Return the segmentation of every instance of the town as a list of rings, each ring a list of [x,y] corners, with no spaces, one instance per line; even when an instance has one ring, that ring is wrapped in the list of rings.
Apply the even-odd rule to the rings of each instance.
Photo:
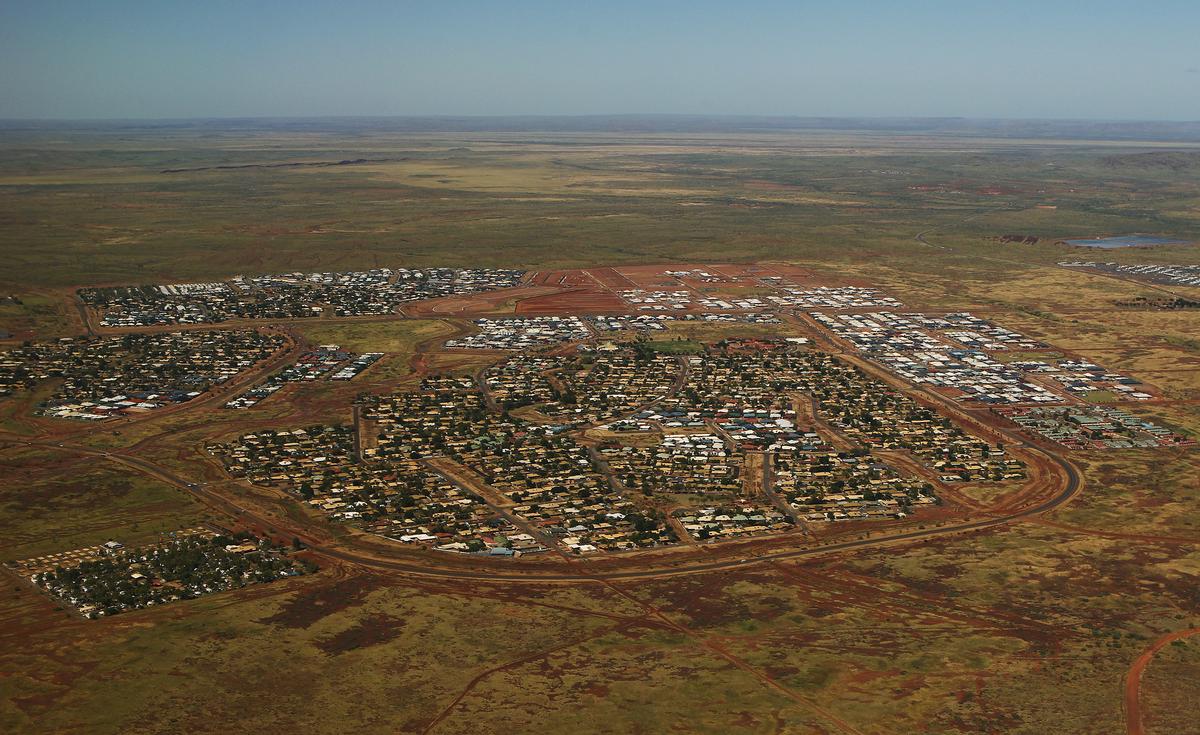
[[[289,384],[315,381],[321,379],[336,381],[347,381],[352,380],[384,356],[384,353],[366,353],[359,355],[342,350],[338,345],[322,345],[300,355],[293,364],[270,376],[224,404],[227,409],[245,409],[256,405]]]
[[[1070,449],[1106,449],[1181,445],[1186,438],[1114,408],[1087,404],[1101,396],[1130,401],[1150,401],[1153,388],[1080,357],[1046,358],[1051,346],[969,313],[894,313],[900,300],[861,286],[801,286],[792,277],[751,269],[613,270],[595,282],[675,283],[675,289],[616,289],[630,310],[623,313],[475,317],[469,331],[442,341],[443,350],[486,353],[488,363],[472,375],[430,372],[412,389],[358,396],[351,423],[257,430],[230,442],[209,442],[207,451],[236,479],[284,491],[316,513],[417,549],[512,558],[549,552],[585,555],[799,532],[838,522],[900,520],[940,502],[939,489],[974,483],[1016,483],[1026,479],[1026,466],[1001,444],[966,430],[941,412],[815,345],[814,336],[862,355],[908,386],[934,388],[950,399],[994,406],[993,415]],[[125,334],[34,344],[8,351],[0,360],[0,387],[10,393],[57,381],[37,411],[49,417],[100,420],[190,400],[275,356],[291,343],[287,331],[267,327]],[[404,301],[512,287],[528,276],[520,270],[380,270],[235,278],[222,282],[80,292],[113,323],[158,309],[146,323],[206,323],[234,318],[307,317],[318,299],[321,312],[347,316],[391,312]],[[222,401],[227,409],[249,409],[291,384],[352,380],[384,356],[325,344],[308,347]],[[782,325],[784,318],[809,336],[691,340],[658,337],[674,325]],[[731,287],[763,289],[745,298],[704,296],[704,288]]]
[[[1029,432],[1071,449],[1082,450],[1101,450],[1179,446],[1192,446],[1196,441],[1115,407],[1098,405],[1066,407],[997,407],[992,410],[1008,418]]]
[[[817,323],[908,382],[939,387],[958,400],[988,404],[1063,403],[1071,393],[1083,397],[1098,392],[1115,392],[1133,400],[1148,400],[1154,397],[1140,381],[1107,370],[1087,360],[1059,359],[1053,362],[1025,357],[1020,353],[1044,351],[1048,346],[965,312],[940,315],[882,312],[839,314],[811,312],[809,316]],[[1012,353],[1018,358],[1003,363],[992,353]],[[1047,378],[1057,384],[1058,391],[1034,380],[1037,376]]]
[[[366,271],[295,273],[251,277],[235,276],[227,282],[217,282],[79,289],[78,296],[86,306],[99,312],[101,326],[114,327],[215,323],[238,319],[287,319],[316,317],[327,315],[340,317],[394,314],[401,305],[412,301],[515,287],[522,281],[526,273],[518,270],[433,268],[429,269],[378,268]]]
[[[592,334],[583,320],[575,316],[560,317],[556,316],[522,317],[500,319],[478,319],[474,322],[480,333],[446,341],[445,346],[450,348],[471,349],[520,350],[544,346],[560,342],[585,340]]]
[[[1190,265],[1144,264],[1126,264],[1111,262],[1073,261],[1064,261],[1057,264],[1062,267],[1085,270],[1112,275],[1150,284],[1200,287],[1200,266]]]
[[[242,733],[469,735],[1200,735],[1200,53],[1200,2],[183,2],[6,2],[0,12],[0,577],[0,735],[235,735]]]
[[[664,545],[791,532],[800,524],[904,518],[918,507],[937,503],[933,483],[1009,482],[1025,477],[1024,465],[1001,447],[967,433],[943,417],[830,355],[810,349],[804,339],[730,340],[702,345],[699,354],[660,354],[655,343],[639,338],[627,343],[583,342],[565,350],[556,342],[505,358],[478,378],[430,375],[417,390],[360,398],[353,425],[322,425],[287,431],[260,431],[208,449],[234,477],[283,490],[335,521],[347,522],[403,543],[451,552],[515,556],[557,549],[570,554],[610,553]],[[540,337],[546,323],[523,321]]]
[[[317,571],[312,561],[290,559],[285,548],[246,532],[239,532],[230,536],[205,528],[188,530],[147,546],[127,548],[119,542],[110,541],[96,548],[56,555],[59,560],[36,559],[15,562],[9,565],[29,575],[30,581],[55,598],[71,606],[82,616],[93,619],[177,601]]]
[[[101,420],[146,412],[193,399],[282,351],[287,343],[285,337],[275,332],[243,329],[140,334],[70,339],[28,345],[0,353],[0,395],[6,395],[54,381],[56,389],[40,403],[38,412],[50,417],[83,420]]]

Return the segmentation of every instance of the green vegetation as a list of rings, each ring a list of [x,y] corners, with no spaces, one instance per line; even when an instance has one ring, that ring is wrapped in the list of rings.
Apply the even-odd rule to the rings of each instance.
[[[162,534],[193,526],[203,518],[202,509],[185,492],[116,465],[53,451],[7,450],[0,454],[6,470],[6,481],[0,485],[0,560],[7,561],[99,544],[111,539],[117,539],[127,544],[151,540]]]
[[[1082,143],[1022,148],[980,139],[960,140],[957,153],[919,139],[816,135],[807,139],[734,136],[722,145],[681,151],[650,135],[617,141],[559,134],[529,135],[505,142],[378,133],[350,138],[250,131],[212,137],[185,130],[162,129],[129,136],[107,133],[6,133],[0,175],[0,218],[9,223],[0,234],[8,281],[21,285],[59,286],[223,277],[231,274],[392,265],[574,266],[607,263],[777,259],[807,261],[828,272],[869,262],[872,269],[917,265],[932,275],[968,280],[1053,262],[1076,250],[1053,245],[1056,239],[1107,232],[1149,231],[1186,239],[1200,239],[1200,222],[1191,214],[1200,198],[1200,186],[1188,170],[1140,169],[1138,201],[1130,204],[1125,187],[1112,185],[1113,164],[1125,151]],[[185,170],[220,165],[356,159],[379,162],[339,167]],[[1188,248],[1109,252],[1106,259],[1196,260]],[[1037,246],[998,243],[988,238],[1015,231],[1044,238]],[[944,252],[911,240],[922,230],[935,235]],[[912,254],[939,256],[922,267],[910,260]]]
[[[680,338],[672,340],[659,340],[637,343],[638,349],[653,352],[672,355],[687,355],[698,354],[704,351],[704,345],[699,342]]]
[[[382,321],[347,322],[310,325],[300,323],[297,330],[313,344],[338,344],[344,349],[358,353],[372,352],[401,353],[410,353],[421,343],[445,336],[453,332],[453,328],[446,322],[439,320],[420,320],[396,318]]]
[[[248,584],[271,582],[283,577],[302,574],[300,566],[273,550],[269,541],[260,542],[251,534],[242,531],[233,538],[222,536],[193,536],[146,548],[123,549],[71,566],[62,566],[35,575],[36,583],[60,600],[69,600],[85,617],[94,618],[240,588]]]
[[[392,383],[406,379],[413,374],[412,361],[417,348],[424,343],[434,343],[454,333],[455,329],[449,322],[441,320],[403,319],[397,318],[385,321],[348,322],[339,324],[298,325],[298,331],[313,344],[339,344],[342,348],[356,353],[383,352],[387,354],[361,377],[357,382]]]

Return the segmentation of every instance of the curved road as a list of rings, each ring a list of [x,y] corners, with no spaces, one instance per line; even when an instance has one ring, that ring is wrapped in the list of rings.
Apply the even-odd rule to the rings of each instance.
[[[1145,731],[1140,700],[1140,685],[1143,674],[1156,653],[1167,645],[1200,633],[1200,627],[1196,627],[1172,632],[1164,635],[1157,639],[1135,660],[1127,673],[1124,688],[1124,702],[1127,735],[1144,735]]]
[[[1065,481],[1058,493],[1038,504],[1003,515],[872,538],[861,538],[812,547],[771,552],[748,558],[685,563],[669,568],[602,571],[587,573],[542,572],[532,569],[506,572],[498,570],[441,568],[398,559],[384,559],[365,553],[314,543],[309,548],[319,555],[364,567],[428,577],[484,581],[569,583],[653,579],[725,570],[791,559],[812,558],[831,553],[933,538],[1003,526],[1024,518],[1049,512],[1070,501],[1082,486],[1082,478],[1075,466],[1060,457],[1048,455],[1062,469]],[[263,517],[223,495],[207,489],[201,484],[189,482],[172,471],[144,459],[92,448],[56,443],[0,439],[0,443],[47,448],[101,457],[127,466],[187,491],[204,503],[232,517],[245,519],[264,526],[280,526],[279,520]]]
[[[305,539],[313,551],[322,556],[364,567],[419,576],[483,581],[567,583],[651,579],[717,571],[775,562],[780,560],[812,558],[831,553],[923,540],[1002,526],[1021,519],[1049,512],[1071,500],[1083,486],[1080,472],[1058,454],[1039,452],[1063,471],[1052,473],[1063,484],[1053,496],[1034,505],[1002,514],[945,525],[830,543],[824,545],[762,553],[752,557],[684,561],[673,566],[568,572],[528,568],[503,570],[498,569],[441,567],[420,561],[376,556],[369,551],[328,545]],[[43,441],[0,438],[2,444],[34,446],[100,457],[116,462],[189,492],[204,504],[232,518],[239,518],[265,527],[279,527],[281,522],[208,487],[203,483],[190,482],[169,469],[145,459],[128,455],[119,450],[109,451],[71,444]],[[570,564],[586,565],[589,559],[567,558]],[[81,309],[85,327],[92,328],[86,309]],[[858,366],[874,374],[871,362],[863,360],[868,364]],[[934,229],[916,235],[924,243],[924,235]],[[1019,437],[1008,437],[1027,446]],[[955,406],[951,412],[963,418]],[[968,424],[977,423],[972,416]]]

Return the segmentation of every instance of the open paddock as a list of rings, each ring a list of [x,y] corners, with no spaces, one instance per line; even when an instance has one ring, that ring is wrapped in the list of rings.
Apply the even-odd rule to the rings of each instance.
[[[536,274],[532,280],[532,284],[538,286],[547,286],[561,288],[574,288],[597,285],[596,279],[591,276],[587,270],[570,270],[542,271]]]
[[[623,313],[628,312],[628,307],[621,299],[611,292],[581,288],[558,293],[535,296],[521,300],[516,304],[515,313],[519,315],[542,314],[564,315],[569,314],[600,314]]]
[[[408,315],[416,317],[483,316],[513,313],[516,304],[523,299],[556,293],[558,288],[538,286],[528,286],[489,292],[478,293],[462,296],[454,296],[413,303],[406,306],[404,310]]]

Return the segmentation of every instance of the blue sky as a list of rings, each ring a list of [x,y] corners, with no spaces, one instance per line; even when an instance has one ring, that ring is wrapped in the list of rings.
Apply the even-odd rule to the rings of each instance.
[[[0,118],[127,118],[346,115],[474,115],[660,113],[844,116],[940,116],[1200,120],[1200,2],[974,0],[887,2],[854,1],[632,2],[471,2],[467,0],[292,2],[3,0],[0,4]]]

